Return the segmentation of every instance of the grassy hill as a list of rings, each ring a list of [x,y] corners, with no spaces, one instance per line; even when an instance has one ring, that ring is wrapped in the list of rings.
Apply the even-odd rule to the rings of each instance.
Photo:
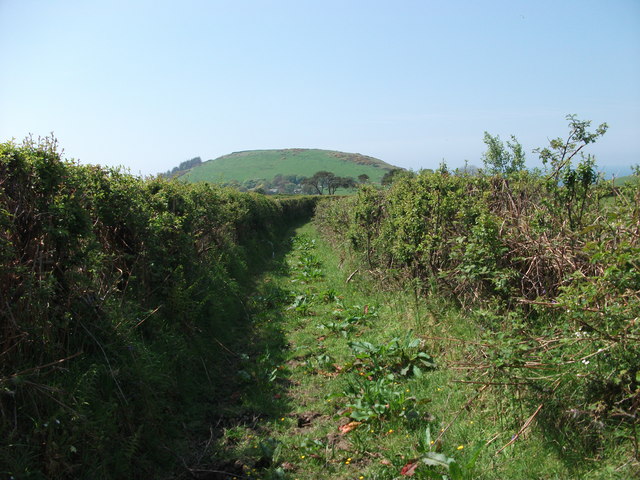
[[[627,175],[610,180],[616,186],[620,186],[628,184],[628,183],[637,182],[639,181],[639,177],[635,175]]]
[[[395,167],[375,158],[358,154],[316,149],[282,149],[278,150],[258,150],[235,152],[203,163],[189,170],[181,178],[189,182],[207,181],[214,183],[244,182],[256,179],[263,179],[270,180],[277,175],[289,176],[289,175],[310,177],[319,170],[331,171],[338,176],[356,178],[362,174],[367,174],[372,182],[379,182],[384,174]]]

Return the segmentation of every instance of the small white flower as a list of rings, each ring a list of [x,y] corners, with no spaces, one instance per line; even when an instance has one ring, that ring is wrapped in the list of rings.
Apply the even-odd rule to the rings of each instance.
[[[590,362],[589,360],[583,359],[582,362],[584,365],[588,365]]]

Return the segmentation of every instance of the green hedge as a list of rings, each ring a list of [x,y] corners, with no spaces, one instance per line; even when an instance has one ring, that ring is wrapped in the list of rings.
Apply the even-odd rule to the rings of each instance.
[[[175,464],[176,458],[168,454],[195,399],[215,398],[221,359],[220,345],[233,335],[234,328],[245,319],[242,305],[243,289],[254,266],[272,255],[272,238],[291,223],[311,217],[316,200],[312,197],[272,200],[262,195],[246,194],[206,184],[187,184],[159,179],[144,180],[115,169],[80,165],[61,160],[54,141],[0,144],[0,396],[0,477],[26,478],[150,478]]]
[[[529,389],[528,401],[545,404],[543,417],[551,428],[560,427],[579,444],[583,454],[624,442],[631,457],[637,455],[640,397],[640,189],[635,181],[613,192],[609,184],[599,183],[588,161],[575,168],[565,167],[564,180],[525,171],[505,176],[453,175],[443,171],[398,179],[386,191],[364,186],[355,197],[319,204],[315,222],[338,247],[350,252],[386,285],[397,284],[414,289],[417,294],[443,294],[457,303],[477,323],[485,345],[478,368],[492,378]]]

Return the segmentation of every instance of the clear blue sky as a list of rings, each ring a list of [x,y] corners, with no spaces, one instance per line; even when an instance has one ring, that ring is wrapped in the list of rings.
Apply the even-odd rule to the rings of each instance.
[[[0,141],[54,132],[68,156],[86,163],[127,166],[132,173],[154,174],[197,155],[205,160],[238,150],[297,147],[325,148],[371,155],[400,166],[415,169],[436,167],[443,158],[454,168],[468,162],[481,166],[484,130],[506,139],[514,133],[528,152],[567,132],[565,114],[573,113],[596,124],[607,121],[611,129],[592,150],[601,165],[640,163],[640,0],[521,1],[301,0],[158,1],[114,0],[0,0]],[[532,166],[536,155],[527,153]]]

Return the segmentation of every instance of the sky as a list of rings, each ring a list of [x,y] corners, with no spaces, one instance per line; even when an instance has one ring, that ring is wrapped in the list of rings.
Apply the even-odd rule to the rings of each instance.
[[[493,1],[369,0],[123,0],[0,0],[0,142],[54,134],[67,156],[85,164],[120,165],[137,175],[150,175],[170,169],[183,161],[198,156],[205,160],[240,150],[287,148],[319,148],[366,154],[408,169],[436,168],[443,159],[453,169],[466,163],[482,166],[484,131],[506,140],[514,134],[525,148],[529,166],[540,165],[532,150],[568,133],[566,114],[610,126],[607,134],[589,149],[601,166],[628,166],[640,163],[640,0],[497,0]]]

